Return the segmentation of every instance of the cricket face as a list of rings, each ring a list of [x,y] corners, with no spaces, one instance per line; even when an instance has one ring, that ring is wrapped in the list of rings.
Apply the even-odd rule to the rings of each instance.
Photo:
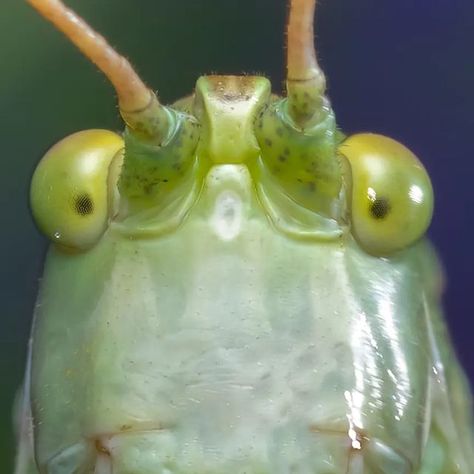
[[[104,72],[115,88],[126,131],[121,135],[105,130],[86,130],[65,138],[47,152],[34,172],[30,204],[39,227],[52,241],[39,299],[32,352],[31,391],[36,463],[44,473],[148,474],[250,472],[254,473],[305,472],[379,472],[381,466],[390,474],[408,472],[419,461],[425,421],[418,422],[420,411],[426,416],[427,385],[418,381],[430,371],[430,334],[421,301],[433,270],[426,245],[414,245],[424,234],[432,216],[433,198],[429,177],[417,158],[402,145],[386,137],[365,133],[346,137],[337,128],[335,115],[325,94],[326,80],[316,60],[312,27],[316,0],[291,0],[288,28],[288,71],[285,95],[274,95],[268,79],[254,76],[205,76],[198,79],[193,95],[166,107],[105,40],[58,0],[28,0]]]
[[[70,38],[108,77],[116,89],[121,113],[127,126],[123,139],[106,131],[82,132],[62,141],[47,153],[34,175],[31,191],[32,208],[40,229],[58,245],[69,251],[83,251],[94,246],[112,222],[120,222],[129,227],[129,232],[139,234],[144,220],[166,208],[192,206],[190,195],[197,196],[211,167],[222,164],[245,164],[270,216],[277,221],[293,219],[292,212],[303,216],[316,235],[343,229],[350,230],[361,247],[370,254],[381,256],[389,255],[411,245],[423,235],[431,220],[433,205],[432,189],[428,175],[416,157],[405,147],[387,138],[369,134],[356,135],[347,139],[337,130],[335,117],[325,93],[325,78],[317,62],[313,38],[313,21],[316,0],[292,0],[288,26],[288,56],[287,97],[281,98],[271,95],[271,86],[265,78],[248,76],[206,76],[198,80],[193,98],[179,102],[175,108],[160,104],[157,97],[139,78],[129,63],[112,49],[105,40],[58,0],[28,0],[32,5]],[[275,206],[275,201],[291,203],[291,206]]]

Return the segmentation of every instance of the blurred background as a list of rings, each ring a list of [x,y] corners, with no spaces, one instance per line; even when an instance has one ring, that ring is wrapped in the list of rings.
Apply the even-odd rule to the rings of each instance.
[[[373,131],[389,135],[408,145],[422,160],[431,174],[437,198],[434,220],[430,233],[445,262],[448,284],[445,300],[448,321],[459,354],[470,378],[474,382],[474,352],[472,346],[474,239],[474,2],[469,0],[321,0],[317,24],[319,57],[328,77],[329,91],[340,125],[345,132]],[[97,128],[121,129],[112,90],[104,78],[59,34],[20,0],[1,0],[0,10],[0,135],[2,168],[0,173],[1,241],[0,289],[3,305],[0,323],[0,473],[11,473],[14,449],[11,427],[11,407],[16,389],[22,378],[29,330],[46,244],[33,225],[28,208],[29,181],[36,162],[49,146],[62,137],[80,129]],[[284,78],[283,32],[286,15],[286,0],[68,0],[69,4],[84,16],[122,52],[131,59],[144,79],[159,91],[161,99],[168,103],[191,92],[196,78],[203,73],[263,73],[271,78],[276,92],[280,92]]]

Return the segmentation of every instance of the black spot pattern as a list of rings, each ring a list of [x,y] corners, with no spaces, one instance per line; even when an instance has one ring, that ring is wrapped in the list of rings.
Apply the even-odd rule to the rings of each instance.
[[[388,199],[383,197],[379,197],[372,201],[370,205],[370,212],[372,217],[378,220],[384,219],[389,213],[391,209],[390,203]]]
[[[93,202],[91,198],[86,192],[75,197],[74,202],[74,208],[76,213],[82,216],[86,216],[92,214],[94,210],[94,206]]]

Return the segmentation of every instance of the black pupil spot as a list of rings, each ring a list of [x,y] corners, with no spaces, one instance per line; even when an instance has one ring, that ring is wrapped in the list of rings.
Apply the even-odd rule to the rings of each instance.
[[[93,202],[89,195],[87,194],[83,194],[79,195],[75,198],[74,205],[76,213],[82,216],[90,215],[93,211],[94,209]]]
[[[382,198],[377,198],[371,203],[370,208],[370,212],[372,216],[376,219],[384,219],[390,211],[391,207],[388,199],[381,197]]]

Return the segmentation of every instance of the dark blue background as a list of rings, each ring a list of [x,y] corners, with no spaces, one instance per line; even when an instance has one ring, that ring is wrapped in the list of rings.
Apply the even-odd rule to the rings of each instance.
[[[470,0],[322,0],[317,23],[319,57],[328,77],[329,91],[340,124],[346,132],[373,131],[389,135],[408,145],[422,160],[431,174],[436,194],[435,216],[430,234],[442,256],[448,277],[448,288],[445,300],[448,320],[458,351],[470,377],[474,381],[474,354],[472,350],[474,235],[474,153],[474,2]],[[3,0],[0,9],[0,125],[2,170],[0,176],[1,232],[1,258],[0,287],[3,311],[0,320],[0,373],[3,387],[0,391],[0,472],[10,472],[12,453],[10,426],[10,407],[15,389],[22,377],[26,342],[45,245],[31,222],[27,201],[29,181],[34,165],[46,148],[63,136],[79,129],[98,127],[121,129],[111,89],[101,75],[20,0]],[[280,91],[284,76],[283,31],[286,9],[285,0],[70,0],[69,4],[75,7],[136,64],[146,81],[158,89],[163,100],[169,102],[190,92],[197,77],[206,72],[232,73],[261,72],[271,77],[276,92]]]

